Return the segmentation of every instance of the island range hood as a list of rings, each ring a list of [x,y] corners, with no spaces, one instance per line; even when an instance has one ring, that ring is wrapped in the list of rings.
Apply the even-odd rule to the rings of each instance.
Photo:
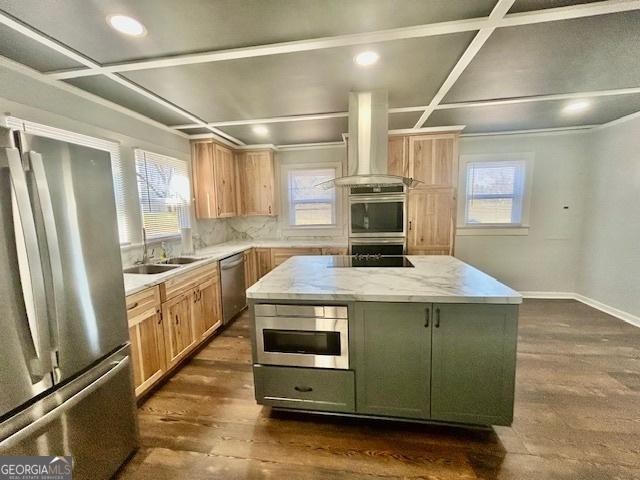
[[[421,182],[411,178],[388,174],[388,95],[386,90],[375,90],[363,92],[349,92],[349,110],[348,175],[318,184],[321,188],[329,189],[335,187],[377,187],[403,185],[409,188],[413,188]]]

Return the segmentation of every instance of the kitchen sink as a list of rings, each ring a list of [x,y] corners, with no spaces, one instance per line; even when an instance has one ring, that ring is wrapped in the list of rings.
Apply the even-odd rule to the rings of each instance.
[[[163,265],[147,264],[142,265],[138,265],[125,269],[124,268],[124,273],[133,274],[157,274],[166,272],[174,269],[179,268],[178,265]]]
[[[181,265],[193,263],[198,261],[202,259],[190,257],[175,257],[164,261],[163,264],[174,265]]]

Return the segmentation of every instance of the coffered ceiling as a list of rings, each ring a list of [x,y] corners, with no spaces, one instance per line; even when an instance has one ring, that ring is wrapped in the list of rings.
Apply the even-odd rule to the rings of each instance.
[[[347,128],[348,91],[383,87],[389,91],[391,129],[406,129],[466,125],[464,133],[478,133],[597,125],[640,111],[640,0],[571,1],[567,0],[303,0],[69,0],[0,0],[0,54],[51,77],[106,99],[190,135],[216,135],[233,144],[269,143],[283,145],[340,141]],[[115,31],[105,22],[109,14],[128,14],[146,26],[146,35],[135,39]],[[364,68],[354,63],[355,55],[370,49],[381,56],[377,64]],[[588,102],[582,111],[566,112],[567,103],[577,100]],[[268,133],[259,136],[254,130],[255,125],[265,126]]]

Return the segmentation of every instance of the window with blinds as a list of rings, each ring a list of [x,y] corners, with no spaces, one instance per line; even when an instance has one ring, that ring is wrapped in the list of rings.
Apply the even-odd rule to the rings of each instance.
[[[495,162],[470,162],[466,164],[466,190],[465,225],[519,225],[522,221],[525,178],[525,161],[497,161]]]
[[[12,129],[23,131],[27,133],[97,149],[108,152],[111,158],[112,174],[114,189],[120,245],[124,245],[130,242],[130,235],[129,218],[125,206],[125,198],[123,177],[124,175],[119,144],[115,142],[81,134],[36,123],[19,119],[15,117],[8,116],[4,118],[6,126]]]
[[[138,191],[143,225],[148,239],[156,239],[179,235],[182,228],[190,227],[191,218],[190,211],[190,184],[187,164],[185,161],[139,149],[135,149],[135,157]]]

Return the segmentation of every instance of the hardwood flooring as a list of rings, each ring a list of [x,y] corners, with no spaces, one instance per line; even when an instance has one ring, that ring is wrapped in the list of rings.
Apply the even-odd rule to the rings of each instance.
[[[640,329],[572,300],[527,300],[521,307],[519,337],[515,416],[513,426],[483,430],[277,413],[254,403],[248,321],[246,313],[219,335],[139,408],[141,448],[119,475],[120,479],[382,479],[405,478],[436,479],[619,479],[640,479]]]

